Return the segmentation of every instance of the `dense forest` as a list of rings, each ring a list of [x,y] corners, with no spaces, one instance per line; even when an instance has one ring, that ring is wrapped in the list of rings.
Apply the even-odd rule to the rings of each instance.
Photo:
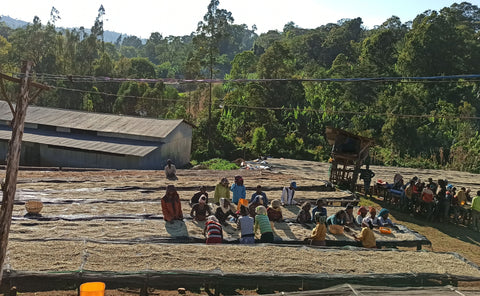
[[[332,126],[375,139],[376,143],[371,161],[376,164],[457,169],[480,173],[480,87],[480,8],[465,1],[439,10],[419,13],[413,21],[404,23],[395,15],[372,29],[363,28],[361,18],[344,19],[312,29],[301,28],[292,22],[285,24],[283,31],[272,30],[258,35],[255,27],[235,24],[232,12],[220,8],[219,0],[211,0],[195,31],[187,36],[163,36],[155,31],[145,43],[135,36],[119,37],[115,43],[103,42],[103,20],[108,11],[101,6],[90,30],[84,28],[65,30],[54,26],[61,14],[53,7],[49,21],[44,25],[37,17],[27,27],[12,29],[0,21],[0,72],[17,76],[22,59],[35,62],[35,80],[55,87],[37,99],[35,105],[99,112],[159,118],[182,118],[195,125],[192,160],[204,160],[216,157],[230,159],[262,155],[326,161],[330,151],[324,135],[326,126]],[[15,92],[15,86],[6,84],[6,92]]]

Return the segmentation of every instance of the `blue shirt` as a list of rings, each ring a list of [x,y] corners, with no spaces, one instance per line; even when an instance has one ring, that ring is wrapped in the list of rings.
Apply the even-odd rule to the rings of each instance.
[[[263,192],[262,192],[259,194],[255,192],[252,196],[250,200],[250,203],[253,203],[255,200],[257,195],[263,196],[262,197],[262,201],[264,206],[267,207],[268,203],[268,199],[265,193]]]
[[[236,206],[238,203],[239,199],[243,198],[244,200],[246,196],[246,189],[244,185],[238,185],[235,183],[231,185],[230,190],[231,192],[232,190],[232,201]]]

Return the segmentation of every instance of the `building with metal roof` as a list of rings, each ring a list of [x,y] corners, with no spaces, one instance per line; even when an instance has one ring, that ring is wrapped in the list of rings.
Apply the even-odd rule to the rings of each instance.
[[[190,162],[192,134],[193,126],[183,120],[161,120],[157,119],[94,113],[41,107],[28,106],[25,123],[20,164],[30,166],[80,167],[91,168],[136,169],[163,169],[168,159],[172,159],[178,168]],[[5,163],[6,155],[8,151],[8,142],[11,137],[11,126],[12,114],[8,105],[5,101],[0,101],[0,162]]]

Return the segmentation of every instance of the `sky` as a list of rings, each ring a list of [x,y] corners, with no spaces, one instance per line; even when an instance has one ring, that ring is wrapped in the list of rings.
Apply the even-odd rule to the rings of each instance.
[[[100,4],[105,7],[104,29],[148,39],[151,32],[159,32],[164,36],[173,35],[177,36],[187,35],[196,30],[198,22],[202,20],[207,11],[210,0],[137,0],[133,1],[117,0],[84,0],[80,1],[70,0],[3,0],[0,9],[0,15],[6,15],[18,19],[31,22],[36,15],[45,24],[49,21],[52,5],[59,11],[61,19],[56,22],[56,27],[80,27],[91,28],[97,15]],[[393,15],[400,17],[402,22],[411,21],[419,14],[427,10],[438,10],[460,1],[438,0],[284,0],[220,0],[219,8],[230,11],[235,20],[234,24],[245,24],[250,28],[256,24],[258,34],[273,30],[282,31],[285,24],[291,21],[301,28],[312,29],[328,23],[336,23],[339,19],[362,17],[363,25],[369,29],[380,24]],[[480,6],[480,0],[466,0],[475,5]]]

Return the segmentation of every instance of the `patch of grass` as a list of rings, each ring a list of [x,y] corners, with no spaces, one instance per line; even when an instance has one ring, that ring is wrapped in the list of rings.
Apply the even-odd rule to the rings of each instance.
[[[205,166],[209,169],[212,170],[232,170],[239,169],[239,166],[234,163],[227,161],[228,160],[218,158],[214,158],[207,161],[201,162],[200,164]]]

